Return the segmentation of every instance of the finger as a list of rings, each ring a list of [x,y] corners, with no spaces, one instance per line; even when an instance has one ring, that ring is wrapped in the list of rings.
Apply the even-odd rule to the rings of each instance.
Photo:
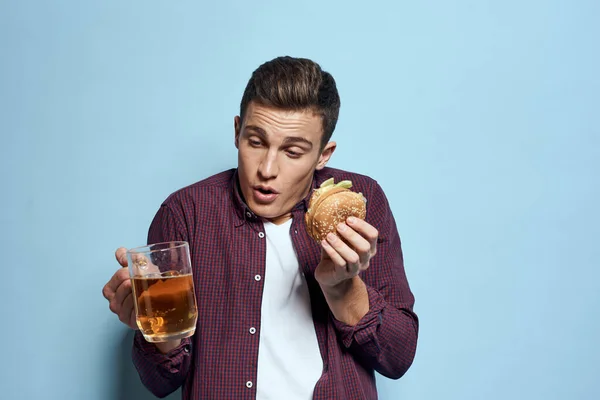
[[[347,225],[341,222],[337,227],[337,229],[340,234],[350,246],[359,256],[359,262],[362,264],[367,264],[371,257],[371,245],[368,240],[363,237],[363,236]]]
[[[115,294],[115,292],[111,289],[110,282],[110,281],[106,284],[105,284],[102,290],[103,297],[109,301],[110,302],[114,296]]]
[[[358,271],[359,267],[359,262],[360,260],[358,254],[352,249],[342,240],[333,233],[328,234],[326,239],[329,244],[336,253],[340,257],[344,260],[342,265],[345,265],[347,271],[354,275]]]
[[[131,280],[128,279],[121,284],[117,290],[113,299],[116,305],[116,307],[119,311],[117,312],[120,313],[123,308],[124,300],[132,293]]]
[[[121,268],[115,272],[108,283],[105,286],[103,290],[104,297],[108,300],[111,301],[114,297],[118,288],[125,280],[129,280],[129,272],[126,268]]]
[[[343,268],[345,271],[347,263],[339,253],[332,247],[328,241],[324,239],[321,242],[323,248],[325,252],[327,257],[331,260],[336,268]]]
[[[115,256],[120,265],[125,268],[128,266],[127,258],[126,253],[127,253],[127,249],[123,247],[119,247],[115,252]]]
[[[131,322],[131,315],[133,311],[134,313],[133,295],[134,294],[130,293],[129,294],[124,300],[121,308],[118,315],[119,315],[119,320],[128,326]]]
[[[377,229],[365,221],[361,219],[354,217],[349,217],[347,220],[347,224],[369,242],[371,255],[372,256],[376,255],[377,243],[379,233]]]

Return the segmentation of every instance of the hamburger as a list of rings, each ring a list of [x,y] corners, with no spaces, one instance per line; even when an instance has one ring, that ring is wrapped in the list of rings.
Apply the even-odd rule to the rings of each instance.
[[[348,180],[342,180],[336,184],[333,177],[322,183],[319,188],[314,190],[309,201],[309,207],[305,215],[305,222],[307,231],[312,238],[319,242],[324,239],[330,232],[341,238],[338,234],[337,229],[337,225],[342,222],[345,222],[348,217],[353,216],[362,219],[366,217],[366,199],[362,194],[349,190],[352,186],[352,182]]]

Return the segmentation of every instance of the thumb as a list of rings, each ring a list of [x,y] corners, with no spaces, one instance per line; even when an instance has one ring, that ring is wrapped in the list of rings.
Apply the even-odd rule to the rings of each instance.
[[[123,247],[121,247],[116,250],[115,255],[116,258],[119,263],[122,267],[126,267],[128,266],[127,257],[126,255],[127,249]]]

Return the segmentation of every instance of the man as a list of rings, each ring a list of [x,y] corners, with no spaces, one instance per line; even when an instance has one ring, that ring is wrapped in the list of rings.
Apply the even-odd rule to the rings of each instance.
[[[337,146],[330,140],[338,118],[340,102],[334,78],[310,60],[282,56],[264,64],[254,72],[244,92],[239,115],[234,120],[238,167],[218,174],[173,193],[162,204],[149,228],[148,243],[180,240],[189,241],[199,310],[197,328],[193,337],[167,343],[148,343],[137,330],[133,345],[133,361],[145,386],[161,398],[183,385],[182,399],[377,399],[374,371],[398,380],[412,364],[417,344],[418,320],[413,310],[414,299],[405,276],[400,239],[387,199],[377,182],[365,176],[325,167]],[[309,237],[303,221],[311,191],[330,178],[353,181],[353,189],[367,197],[366,220],[350,218],[336,228],[347,243],[332,234],[319,244]],[[121,321],[136,330],[131,287],[126,268],[119,269],[102,291]],[[125,248],[115,252],[120,265],[126,267]]]

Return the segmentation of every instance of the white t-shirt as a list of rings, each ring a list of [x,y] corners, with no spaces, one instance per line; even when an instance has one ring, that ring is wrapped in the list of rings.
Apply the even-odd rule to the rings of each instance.
[[[308,288],[304,275],[301,271],[293,246],[290,234],[291,219],[285,223],[278,225],[268,222],[264,224],[267,241],[266,266],[261,312],[261,323],[258,362],[257,393],[257,400],[311,400],[316,383],[322,374],[323,365],[312,317]]]

